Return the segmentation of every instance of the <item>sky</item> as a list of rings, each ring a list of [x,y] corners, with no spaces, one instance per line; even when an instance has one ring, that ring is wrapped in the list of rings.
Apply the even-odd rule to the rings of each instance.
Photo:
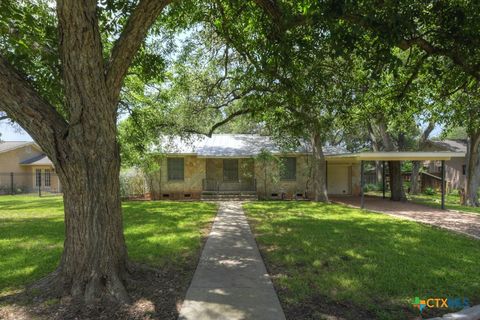
[[[0,121],[0,140],[7,141],[33,141],[33,139],[22,129],[17,126],[14,127],[6,121]],[[431,137],[439,136],[442,131],[442,127],[437,125],[432,133]]]
[[[0,121],[0,140],[7,141],[32,141],[33,139],[22,129],[17,126],[13,126],[6,121]]]

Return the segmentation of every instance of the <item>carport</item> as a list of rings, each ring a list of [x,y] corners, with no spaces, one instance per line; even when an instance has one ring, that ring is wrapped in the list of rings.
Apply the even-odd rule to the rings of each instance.
[[[459,152],[420,152],[422,151],[414,152],[385,152],[362,152],[345,155],[341,155],[330,157],[333,158],[337,157],[345,159],[347,158],[353,162],[360,162],[360,185],[361,209],[365,208],[365,196],[364,192],[365,182],[365,162],[370,161],[380,161],[382,164],[382,181],[383,199],[385,199],[386,164],[387,161],[441,161],[441,208],[445,210],[445,161],[449,160],[453,157],[458,157],[465,156],[465,153]]]

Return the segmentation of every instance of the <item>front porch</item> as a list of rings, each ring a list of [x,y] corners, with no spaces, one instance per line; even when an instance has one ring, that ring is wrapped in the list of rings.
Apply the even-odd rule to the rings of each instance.
[[[257,188],[256,189],[255,169],[254,160],[250,158],[205,158],[206,165],[205,172],[205,179],[202,180],[202,193],[221,192],[256,192]]]

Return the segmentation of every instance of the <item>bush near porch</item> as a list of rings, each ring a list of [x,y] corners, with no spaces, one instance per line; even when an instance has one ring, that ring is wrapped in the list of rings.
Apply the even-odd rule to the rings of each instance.
[[[175,312],[175,298],[182,298],[195,269],[206,231],[211,224],[216,213],[216,206],[210,203],[190,202],[148,202],[132,201],[123,203],[124,231],[130,259],[163,270],[165,279],[171,282],[166,284],[166,288],[157,287],[171,304],[156,309],[160,318],[170,318],[171,313]],[[58,264],[63,249],[64,233],[63,202],[62,197],[36,197],[15,195],[17,196],[0,196],[0,300],[9,295],[20,293],[25,285],[34,281],[53,271]],[[2,318],[2,306],[5,302],[0,301],[0,318]]]
[[[252,202],[244,206],[266,264],[288,318],[308,318],[321,319],[326,314],[348,319],[408,319],[419,316],[419,311],[412,306],[413,297],[445,296],[468,297],[472,304],[480,304],[480,274],[477,269],[480,258],[480,242],[466,237],[413,222],[397,219],[381,214],[367,212],[339,205],[307,202]],[[447,311],[431,309],[423,312],[423,316],[434,316]]]

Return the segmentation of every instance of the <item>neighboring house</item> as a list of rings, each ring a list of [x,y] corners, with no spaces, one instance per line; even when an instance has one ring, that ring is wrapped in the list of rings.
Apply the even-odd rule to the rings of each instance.
[[[190,141],[184,141],[179,138],[174,138],[164,142],[162,146],[162,155],[159,179],[152,184],[152,199],[197,199],[209,194],[224,194],[233,193],[254,194],[261,197],[277,199],[306,198],[311,198],[312,194],[311,164],[312,160],[311,154],[305,145],[293,151],[283,152],[269,137],[251,134],[216,134],[211,137],[197,137]],[[324,151],[328,162],[327,171],[327,183],[329,195],[360,195],[360,166],[358,162],[347,159],[330,159],[346,152],[338,148],[326,147]],[[280,161],[269,160],[265,161],[258,157],[262,150],[276,156]]]
[[[466,181],[466,161],[465,156],[457,156],[445,162],[445,177],[448,189],[452,190],[464,188]],[[426,151],[442,151],[466,153],[467,149],[467,140],[459,139],[451,140],[446,140],[437,141],[433,140],[427,142]],[[424,163],[424,168],[426,168],[427,172],[437,176],[441,175],[441,161],[430,161]]]
[[[53,165],[37,144],[33,142],[17,141],[2,141],[0,144],[0,194],[11,193],[19,193],[34,192],[38,191],[39,187],[46,191],[56,192],[60,192],[60,184]]]

